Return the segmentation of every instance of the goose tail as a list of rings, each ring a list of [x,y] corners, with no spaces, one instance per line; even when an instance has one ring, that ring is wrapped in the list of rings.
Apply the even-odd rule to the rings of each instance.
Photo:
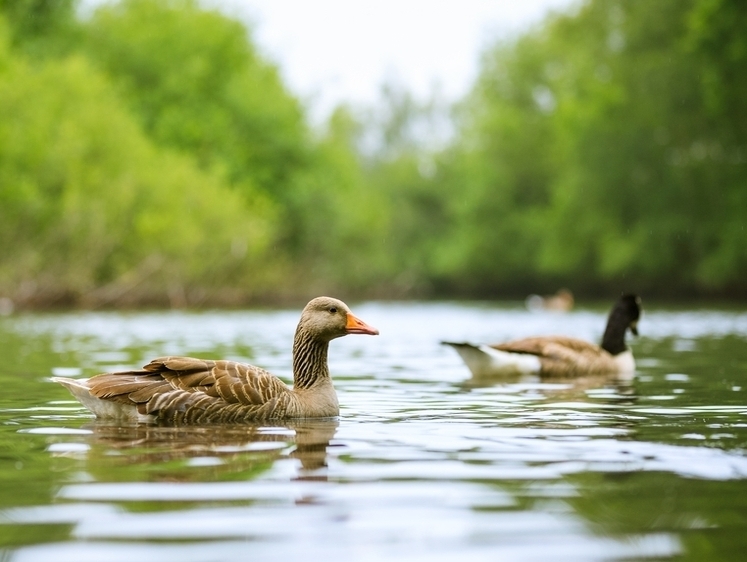
[[[96,397],[91,394],[88,384],[88,379],[76,379],[61,377],[53,377],[51,380],[60,384],[67,388],[76,399],[86,408],[98,417],[103,418],[115,419],[125,421],[150,421],[152,416],[139,414],[136,407],[115,402],[104,400]]]

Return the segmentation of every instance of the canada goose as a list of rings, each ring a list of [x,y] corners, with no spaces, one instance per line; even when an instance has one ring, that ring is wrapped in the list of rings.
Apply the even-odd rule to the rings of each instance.
[[[153,360],[141,370],[101,374],[86,380],[59,378],[52,379],[68,388],[77,399],[98,417],[135,421],[164,421],[174,423],[228,423],[254,420],[331,417],[339,415],[339,405],[329,372],[327,361],[328,344],[333,339],[349,334],[377,335],[378,331],[353,315],[345,303],[331,297],[319,297],[310,301],[303,310],[293,341],[293,364],[294,386],[291,390],[278,378],[261,368],[227,360],[204,360],[185,357],[162,357]]]
[[[641,300],[637,295],[625,294],[615,303],[609,315],[601,346],[579,339],[561,336],[533,337],[493,345],[475,345],[468,343],[442,342],[455,348],[474,376],[523,374],[538,374],[543,377],[569,377],[597,373],[621,374],[634,372],[635,364],[632,352],[625,346],[625,334],[628,329],[637,336],[637,325],[641,311]]]
[[[565,312],[570,311],[574,305],[574,297],[570,290],[564,288],[559,290],[556,294],[547,296],[542,296],[534,294],[528,296],[525,301],[526,308],[531,311],[544,311]]]

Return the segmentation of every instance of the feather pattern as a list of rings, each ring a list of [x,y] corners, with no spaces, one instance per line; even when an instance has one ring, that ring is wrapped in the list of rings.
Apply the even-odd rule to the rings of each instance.
[[[501,351],[530,354],[538,357],[540,362],[540,374],[547,377],[569,377],[579,374],[617,372],[619,368],[614,361],[614,357],[597,345],[587,342],[570,338],[552,337],[545,338],[532,338],[490,346]]]
[[[227,360],[206,360],[187,357],[162,357],[154,359],[141,370],[102,374],[82,382],[59,378],[53,379],[67,387],[87,407],[100,416],[142,420],[158,420],[174,424],[195,423],[235,423],[255,420],[338,416],[339,406],[327,365],[327,351],[330,340],[351,333],[379,334],[376,330],[355,317],[343,302],[327,297],[319,297],[310,302],[303,311],[295,336],[293,350],[294,388],[290,389],[279,379],[260,367]]]

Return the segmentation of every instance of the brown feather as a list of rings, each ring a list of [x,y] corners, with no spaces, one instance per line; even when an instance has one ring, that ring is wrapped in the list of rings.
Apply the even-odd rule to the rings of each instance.
[[[611,355],[599,346],[589,342],[573,338],[561,336],[546,336],[521,339],[489,346],[502,351],[535,355],[540,359],[542,375],[548,377],[569,377],[582,373],[601,373],[617,370]]]
[[[603,350],[597,345],[579,339],[561,336],[548,336],[546,337],[533,337],[496,344],[489,346],[496,349],[510,352],[531,354],[540,356],[548,354],[548,350],[556,349],[559,347],[564,347],[582,353],[596,353]]]

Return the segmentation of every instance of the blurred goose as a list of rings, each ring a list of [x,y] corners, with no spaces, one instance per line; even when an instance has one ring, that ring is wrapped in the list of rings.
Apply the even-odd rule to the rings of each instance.
[[[474,376],[522,374],[538,374],[543,377],[570,377],[591,374],[632,374],[636,368],[632,353],[625,343],[625,334],[628,329],[637,336],[637,325],[641,312],[641,299],[636,295],[628,294],[622,296],[614,305],[609,315],[601,346],[574,338],[560,336],[532,337],[493,345],[475,345],[467,343],[441,342],[455,348]]]
[[[291,390],[278,378],[261,368],[227,360],[204,360],[185,357],[162,357],[153,360],[141,370],[101,374],[86,380],[59,378],[52,379],[68,388],[81,403],[99,417],[133,421],[164,421],[174,423],[233,423],[253,420],[331,417],[339,415],[339,405],[328,369],[327,356],[329,341],[348,334],[378,335],[378,331],[353,315],[345,303],[331,297],[319,297],[310,301],[303,310],[293,341],[293,362],[294,386]]]
[[[568,312],[574,307],[574,297],[570,290],[564,288],[559,290],[556,294],[547,296],[542,296],[534,294],[528,296],[525,301],[526,308],[531,311],[542,311],[542,310],[558,312]]]

